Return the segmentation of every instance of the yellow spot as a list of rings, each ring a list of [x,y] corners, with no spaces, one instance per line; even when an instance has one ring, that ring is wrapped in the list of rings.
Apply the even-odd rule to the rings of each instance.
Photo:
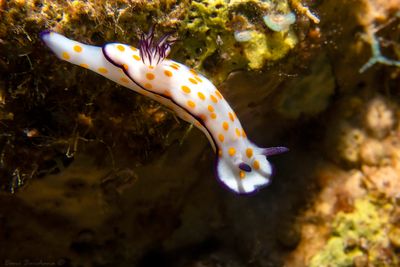
[[[246,135],[246,134],[244,130],[242,128],[242,135],[245,139]]]
[[[180,68],[175,65],[171,64],[170,67],[176,70],[177,70],[179,69]]]
[[[155,77],[156,76],[152,73],[148,73],[147,72],[146,77],[148,80],[153,80]]]
[[[214,110],[213,106],[209,105],[208,108],[208,109],[210,112],[214,112]]]
[[[84,63],[80,63],[82,64],[78,65],[84,68],[87,68],[88,70],[89,66],[89,65]]]
[[[152,89],[153,86],[149,83],[145,83],[144,86],[146,89]]]
[[[218,100],[217,99],[214,95],[210,95],[211,100],[215,103],[217,103]]]
[[[123,77],[121,77],[120,80],[124,83],[129,83],[129,80],[127,78]]]
[[[251,148],[247,148],[246,150],[246,154],[248,158],[251,158],[253,155],[253,150]]]
[[[173,75],[171,71],[167,70],[165,70],[164,73],[167,77],[172,77]]]
[[[128,65],[126,64],[124,64],[122,65],[125,70],[128,70]]]
[[[238,127],[237,129],[236,127],[235,131],[237,136],[240,137],[241,137],[241,132]]]
[[[182,86],[181,87],[182,91],[186,93],[190,93],[191,92],[190,88],[184,85]]]
[[[195,102],[194,102],[190,100],[188,100],[187,103],[190,108],[195,108],[196,105]]]
[[[70,58],[70,57],[69,53],[65,52],[62,53],[62,58],[66,60],[69,60]]]
[[[224,130],[228,131],[227,130],[229,129],[229,125],[228,122],[224,121],[222,125]]]
[[[195,79],[191,78],[189,78],[189,81],[194,84],[197,84],[198,83]]]
[[[78,45],[75,45],[73,48],[75,52],[80,53],[82,51],[82,47]]]
[[[202,121],[206,121],[207,117],[203,114],[200,114],[199,116]]]
[[[246,175],[244,171],[240,171],[239,174],[240,179],[244,179]]]
[[[130,46],[130,48],[131,50],[136,52],[137,50],[138,49],[132,46]]]
[[[218,136],[219,141],[222,142],[224,141],[224,135],[220,134]]]
[[[219,149],[218,152],[218,156],[221,157],[222,157],[223,153],[221,149]]]
[[[99,67],[101,68],[98,68],[98,71],[102,74],[107,74],[108,72],[109,71],[105,68],[103,67]]]
[[[201,100],[205,100],[205,95],[203,93],[199,92],[198,91],[198,96]]]
[[[197,75],[195,78],[198,82],[202,82],[202,81]]]
[[[178,68],[180,67],[180,65],[176,63],[174,63],[170,64]]]
[[[235,148],[232,147],[228,149],[228,153],[230,156],[234,156],[236,152]]]
[[[217,90],[216,89],[215,93],[221,100],[222,98],[222,97],[221,93]]]
[[[196,76],[199,74],[193,69],[188,70],[195,76]]]
[[[125,51],[125,47],[121,45],[117,45],[117,49],[122,52]]]
[[[230,111],[228,114],[231,121],[233,122],[234,121],[234,117],[232,113]]]
[[[260,165],[258,160],[255,160],[253,164],[254,169],[257,170],[260,168]]]
[[[216,119],[217,115],[215,113],[211,113],[210,117],[213,119]]]
[[[132,56],[135,60],[140,61],[141,60],[140,56],[139,56],[135,54],[135,55]]]
[[[154,69],[154,66],[148,66],[149,69]]]

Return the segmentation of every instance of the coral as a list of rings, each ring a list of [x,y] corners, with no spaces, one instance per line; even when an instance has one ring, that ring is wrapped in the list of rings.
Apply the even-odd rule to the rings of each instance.
[[[341,158],[348,162],[353,163],[358,163],[360,159],[360,148],[366,138],[365,133],[360,129],[354,127],[348,124],[342,124],[340,132],[341,132],[339,142],[336,147],[337,147],[339,153],[338,154]]]
[[[394,126],[395,122],[395,117],[394,113],[387,100],[383,98],[378,97],[370,101],[367,105],[365,115],[365,126],[368,131],[376,138],[381,139],[385,137]]]
[[[387,156],[387,153],[385,149],[385,145],[380,142],[377,140],[371,138],[367,138],[361,145],[360,150],[360,161],[367,165],[378,165],[383,164]]]
[[[367,257],[368,261],[371,266],[396,266],[400,260],[394,255],[381,253],[382,251],[389,248],[390,242],[387,234],[389,231],[388,227],[389,215],[393,207],[388,205],[382,207],[372,204],[368,198],[360,198],[355,201],[354,206],[354,211],[349,213],[339,212],[336,216],[332,224],[332,236],[327,242],[324,248],[310,260],[310,267],[332,266],[331,264],[342,267],[355,265],[356,261],[360,261],[363,257]]]
[[[332,129],[329,130],[327,141],[327,145],[333,148],[331,156],[334,160],[340,159],[344,162],[352,164],[380,165],[383,164],[388,156],[386,145],[380,141],[389,135],[394,128],[396,123],[395,115],[395,111],[392,104],[385,98],[379,95],[375,95],[366,101],[357,97],[347,99],[343,101],[344,105],[339,108],[336,119],[338,122],[332,125]]]

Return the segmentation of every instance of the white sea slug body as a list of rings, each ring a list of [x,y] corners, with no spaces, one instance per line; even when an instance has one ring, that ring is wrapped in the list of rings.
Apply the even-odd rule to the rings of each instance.
[[[234,112],[214,85],[202,75],[184,65],[165,58],[169,52],[170,44],[165,36],[155,43],[152,30],[148,35],[142,36],[139,49],[124,44],[114,43],[108,43],[101,47],[87,45],[74,41],[54,32],[46,31],[41,33],[41,38],[45,43],[59,58],[93,71],[121,85],[151,98],[165,105],[172,110],[182,119],[193,124],[206,135],[217,155],[216,176],[227,188],[237,193],[244,194],[252,193],[269,183],[272,172],[272,168],[266,157],[287,151],[286,147],[260,148],[249,141],[239,121]]]

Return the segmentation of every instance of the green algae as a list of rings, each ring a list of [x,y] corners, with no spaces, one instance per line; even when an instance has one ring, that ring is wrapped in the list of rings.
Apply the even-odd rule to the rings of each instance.
[[[208,74],[213,81],[218,82],[223,81],[228,74],[234,70],[240,69],[259,70],[265,66],[266,62],[274,62],[284,57],[298,42],[296,34],[292,30],[284,33],[276,33],[266,30],[262,22],[262,14],[272,10],[275,12],[283,10],[290,12],[287,1],[279,1],[275,4],[268,4],[264,2],[256,1],[233,1],[229,2],[219,0],[217,1],[193,1],[188,8],[189,11],[179,28],[180,35],[186,36],[182,41],[183,45],[174,51],[178,59],[195,68]],[[250,40],[240,43],[234,37],[234,32],[249,29],[251,33]]]
[[[322,250],[315,255],[311,260],[309,266],[314,267],[335,266],[342,267],[353,266],[357,257],[368,257],[368,261],[374,266],[394,266],[399,262],[395,255],[387,259],[383,260],[381,251],[389,246],[389,240],[387,235],[389,222],[389,217],[392,207],[389,203],[382,207],[376,203],[372,203],[370,198],[362,198],[356,200],[354,204],[354,211],[349,213],[341,212],[337,214],[333,222],[331,236]]]

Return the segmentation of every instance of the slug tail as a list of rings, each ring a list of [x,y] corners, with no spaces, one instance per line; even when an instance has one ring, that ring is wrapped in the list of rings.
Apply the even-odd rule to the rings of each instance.
[[[85,44],[69,39],[62,35],[52,31],[47,30],[40,33],[40,37],[45,44],[52,50],[57,57],[63,60],[95,72],[124,86],[133,86],[126,75],[121,70],[121,69],[108,60],[104,54],[102,47],[89,45]]]

